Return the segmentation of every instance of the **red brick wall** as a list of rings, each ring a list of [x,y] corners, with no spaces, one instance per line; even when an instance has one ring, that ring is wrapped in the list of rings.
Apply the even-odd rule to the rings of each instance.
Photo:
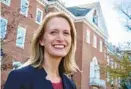
[[[75,23],[75,24],[77,31],[77,50],[76,55],[77,63],[82,71],[82,73],[77,73],[75,77],[76,80],[78,85],[78,89],[90,89],[89,84],[90,78],[89,80],[90,76],[90,62],[92,61],[93,57],[96,57],[98,61],[99,64],[104,63],[106,63],[106,59],[104,57],[104,39],[101,37],[86,24],[83,22],[79,22]],[[90,43],[89,45],[86,41],[86,30],[89,30],[90,32]],[[97,48],[94,48],[93,45],[93,35],[95,34],[97,38]],[[100,52],[99,49],[99,42],[100,38],[103,42],[103,52]],[[81,81],[78,81],[79,80]]]
[[[75,25],[77,33],[77,43],[76,56],[76,60],[78,67],[79,65],[80,70],[82,70],[82,52],[83,42],[82,37],[83,39],[82,25],[82,23],[81,22],[77,22],[76,24],[75,22]],[[74,76],[75,81],[78,89],[81,89],[81,77],[82,73],[81,72],[77,72]]]

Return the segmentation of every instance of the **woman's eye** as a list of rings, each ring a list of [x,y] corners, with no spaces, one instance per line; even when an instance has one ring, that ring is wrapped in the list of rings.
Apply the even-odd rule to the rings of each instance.
[[[65,35],[70,35],[70,33],[68,32],[64,32]]]
[[[55,31],[51,31],[50,34],[57,34],[57,32]]]

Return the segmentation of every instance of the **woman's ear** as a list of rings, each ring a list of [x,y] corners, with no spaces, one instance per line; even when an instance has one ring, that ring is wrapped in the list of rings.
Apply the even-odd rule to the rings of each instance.
[[[44,40],[42,39],[40,39],[39,42],[41,46],[44,46]]]

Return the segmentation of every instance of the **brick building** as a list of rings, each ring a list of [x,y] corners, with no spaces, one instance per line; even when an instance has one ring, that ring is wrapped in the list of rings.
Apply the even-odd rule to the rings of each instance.
[[[1,59],[2,69],[2,81],[1,85],[3,86],[4,82],[5,82],[9,72],[15,65],[13,64],[23,63],[29,59],[30,55],[30,47],[31,39],[34,33],[37,29],[45,15],[49,12],[54,11],[62,11],[68,14],[74,20],[75,26],[77,30],[77,43],[76,60],[78,65],[82,71],[81,73],[79,72],[73,75],[73,78],[77,85],[78,89],[107,89],[106,83],[106,79],[102,73],[101,75],[100,68],[101,63],[106,65],[107,61],[107,45],[108,33],[105,24],[100,5],[98,2],[90,4],[78,6],[76,7],[65,7],[60,1],[56,0],[6,0],[1,0],[1,11],[2,11],[0,19],[1,23],[2,33],[1,32],[2,47],[3,53],[4,51],[3,59]]]

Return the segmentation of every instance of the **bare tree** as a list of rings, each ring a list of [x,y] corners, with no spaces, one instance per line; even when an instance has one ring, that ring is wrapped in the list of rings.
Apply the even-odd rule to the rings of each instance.
[[[25,20],[26,18],[26,16],[20,14],[20,8],[16,8],[16,9],[10,7],[4,6],[6,5],[1,5],[1,16],[3,17],[7,17],[7,19],[9,19],[7,26],[6,34],[5,34],[4,38],[1,38],[0,41],[1,45],[4,45],[17,39],[16,38],[16,36],[15,38],[16,34],[16,30],[18,26],[18,25],[20,22]],[[33,15],[30,13],[28,13],[28,18],[33,18]],[[5,24],[1,24],[1,25],[1,27],[5,27],[6,26],[2,26],[2,25],[6,25]],[[24,8],[31,8],[31,6],[27,7]],[[1,34],[3,34],[3,31],[1,31]]]
[[[16,33],[15,29],[17,29],[17,27],[20,22],[20,21],[24,21],[26,17],[26,16],[20,14],[20,8],[18,8],[14,10],[14,9],[10,7],[10,8],[4,5],[1,5],[1,16],[3,16],[7,17],[8,20],[10,17],[10,20],[7,25],[7,28],[5,37],[2,39],[1,40],[3,44],[5,44],[12,41],[16,40],[14,36],[16,35]],[[13,37],[11,37],[13,38],[5,42],[4,40],[8,39],[9,34],[12,34]],[[28,18],[33,18],[33,16],[30,12]],[[24,8],[31,8],[31,6],[27,7]]]
[[[127,31],[131,31],[131,0],[122,0],[118,3],[120,4],[117,4],[117,8],[118,12],[121,14],[122,22],[124,23],[122,23],[127,29]]]

